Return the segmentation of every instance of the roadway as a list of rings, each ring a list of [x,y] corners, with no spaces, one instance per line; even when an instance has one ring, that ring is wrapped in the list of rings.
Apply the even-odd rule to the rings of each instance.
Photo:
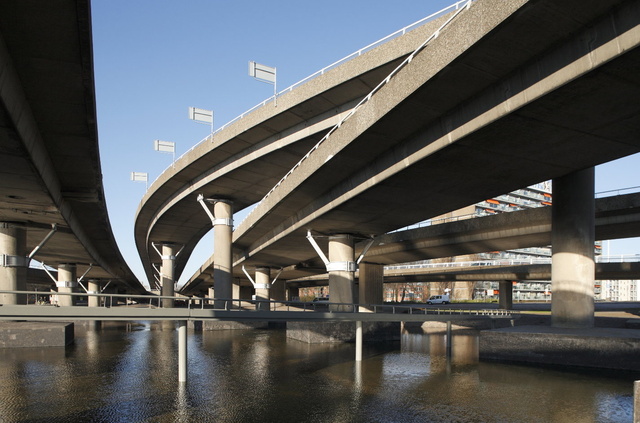
[[[640,85],[635,71],[639,66],[640,18],[638,1],[514,1],[478,0],[441,30],[364,103],[262,200],[250,215],[236,227],[233,237],[234,267],[265,265],[284,268],[315,259],[316,254],[305,238],[308,230],[321,234],[349,233],[364,237],[379,235],[522,187],[584,169],[640,151],[637,129],[640,125]],[[236,211],[257,200],[294,161],[293,149],[286,164],[269,155],[268,162],[252,162],[258,146],[302,131],[315,122],[311,115],[297,116],[292,106],[298,99],[325,102],[324,91],[336,96],[349,84],[329,83],[329,72],[326,79],[300,87],[278,100],[278,109],[269,104],[226,129],[230,134],[199,146],[183,158],[175,170],[168,170],[149,190],[139,208],[135,236],[148,275],[156,258],[150,242],[174,241],[191,247],[211,226],[195,199],[196,194],[233,200]],[[353,72],[351,77],[362,89],[357,93],[345,90],[347,98],[333,115],[344,112],[367,91]],[[379,71],[374,79],[379,80],[392,65],[368,58],[357,63]],[[203,168],[204,151],[226,152],[225,162]],[[219,177],[234,169],[236,160],[248,170],[232,180]],[[189,256],[188,247],[176,263],[176,280]],[[350,62],[332,71],[338,76],[356,64]],[[298,154],[314,141],[299,144]],[[206,185],[194,186],[193,180],[207,180]],[[176,207],[181,197],[189,207]],[[253,197],[242,194],[253,189]],[[279,169],[265,176],[267,169]],[[183,238],[171,237],[183,232]]]
[[[26,254],[30,253],[56,225],[57,231],[33,258],[54,267],[68,263],[76,264],[78,277],[93,265],[86,278],[112,280],[114,288],[136,293],[146,292],[121,255],[112,232],[105,202],[99,154],[92,53],[90,5],[88,0],[65,0],[53,2],[27,0],[0,2],[0,182],[0,221],[26,228]]]

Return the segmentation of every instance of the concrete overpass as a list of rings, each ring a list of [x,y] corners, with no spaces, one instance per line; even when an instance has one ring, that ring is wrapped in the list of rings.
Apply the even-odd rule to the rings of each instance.
[[[640,151],[640,143],[636,135],[640,122],[637,99],[640,90],[635,73],[640,57],[638,53],[640,15],[638,1],[509,1],[479,0],[433,34],[369,96],[367,101],[310,151],[234,231],[220,229],[220,243],[213,250],[225,255],[214,258],[216,271],[227,283],[233,270],[240,266],[285,267],[315,259],[317,253],[305,239],[308,231],[323,235],[343,235],[347,238],[378,236],[419,221],[544,180],[564,178],[593,166]],[[229,227],[233,210],[246,205],[243,195],[219,187],[201,193],[219,206],[212,223]],[[182,177],[173,177],[170,170],[148,193],[140,207],[139,216],[161,185],[172,186],[173,197],[192,190],[191,180],[203,171],[195,164],[181,163]],[[152,227],[143,222],[135,237],[144,263],[150,269]],[[225,146],[232,154],[244,149],[239,139]],[[146,222],[159,221],[161,215],[154,210]],[[230,185],[241,194],[245,180]],[[155,241],[168,244],[174,240],[158,237]],[[228,259],[226,249],[233,250],[233,259]],[[220,296],[231,295],[227,287]],[[189,220],[183,214],[176,222]],[[276,122],[288,115],[280,113]],[[201,225],[201,234],[209,228]]]
[[[239,211],[258,202],[294,165],[303,156],[365,96],[447,18],[436,18],[415,29],[377,47],[363,52],[336,68],[330,69],[300,87],[277,97],[277,107],[270,103],[217,131],[212,138],[205,139],[181,157],[152,184],[140,203],[135,219],[135,239],[148,279],[153,282],[157,274],[152,265],[161,266],[161,259],[153,245],[159,247],[164,243],[173,243],[175,251],[182,250],[175,260],[175,280],[179,278],[195,245],[212,228],[212,222],[197,201],[198,196],[232,199],[234,211]]]
[[[480,253],[485,252],[549,246],[552,241],[552,207],[542,207],[476,218],[460,220],[390,233],[376,237],[376,242],[365,255],[364,262],[386,265]],[[482,268],[462,269],[413,269],[409,271],[395,271],[385,270],[384,281],[390,283],[400,282],[459,281],[465,280],[550,279],[550,264],[531,267],[497,269]],[[596,240],[602,240],[640,236],[640,193],[622,195],[596,199]],[[281,276],[291,287],[326,285],[328,279],[325,266],[319,258],[314,258],[302,263],[284,268]],[[213,264],[211,259],[197,271],[181,289],[184,294],[204,295],[206,287],[213,283]],[[634,279],[640,277],[632,268],[607,264],[596,269],[596,279]],[[361,242],[355,245],[356,255],[361,254],[367,242]],[[238,278],[243,277],[239,268],[233,275]]]
[[[104,284],[110,280],[116,289],[134,293],[147,292],[131,271],[120,253],[111,230],[103,190],[98,141],[93,71],[90,8],[88,0],[67,0],[51,2],[28,1],[0,2],[0,182],[0,253],[5,260],[1,268],[3,283],[15,284],[17,277],[23,285],[26,277],[25,259],[48,235],[53,234],[31,258],[58,268],[59,280],[67,288],[91,267],[85,278]],[[4,289],[20,289],[20,286],[9,286]]]

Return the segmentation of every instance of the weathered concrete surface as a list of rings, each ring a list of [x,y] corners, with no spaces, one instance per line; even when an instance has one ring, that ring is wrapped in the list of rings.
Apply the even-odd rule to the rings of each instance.
[[[74,324],[69,322],[4,322],[0,324],[0,348],[16,348],[39,347],[63,347],[72,343],[74,339]]]
[[[307,322],[288,322],[287,327],[287,337],[293,339],[308,343],[334,343],[355,342],[355,322],[315,322],[311,323]],[[399,322],[386,323],[384,322],[363,322],[363,338],[364,342],[373,342],[396,341],[400,340],[401,333]]]
[[[589,367],[608,369],[640,371],[640,330],[612,328],[562,328],[546,326],[517,326],[515,327],[484,331],[480,332],[479,349],[480,360],[490,360],[507,361],[553,365]]]

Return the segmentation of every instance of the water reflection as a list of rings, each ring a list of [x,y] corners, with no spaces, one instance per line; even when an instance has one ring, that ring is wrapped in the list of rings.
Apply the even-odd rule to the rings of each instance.
[[[477,360],[478,338],[470,333],[454,333],[451,340],[451,357],[447,355],[446,333],[423,334],[403,333],[401,343],[365,344],[363,362],[354,362],[354,345],[308,344],[286,338],[285,331],[210,331],[188,334],[188,384],[177,384],[177,331],[166,324],[141,322],[134,324],[105,323],[100,329],[76,328],[76,344],[67,348],[0,350],[0,422],[59,422],[80,421],[113,422],[442,422],[632,422],[632,380],[595,375],[481,362]]]

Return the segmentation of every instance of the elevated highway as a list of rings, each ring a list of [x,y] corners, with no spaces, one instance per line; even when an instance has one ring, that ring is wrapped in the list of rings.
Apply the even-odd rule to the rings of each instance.
[[[362,105],[307,154],[283,180],[273,185],[277,173],[262,174],[265,168],[275,168],[277,163],[257,167],[252,180],[217,181],[216,165],[202,169],[204,152],[195,153],[160,178],[140,204],[136,226],[136,241],[148,274],[152,272],[153,242],[174,242],[187,245],[187,254],[176,260],[176,279],[192,245],[210,226],[195,199],[197,191],[209,198],[233,202],[235,210],[249,205],[243,186],[256,190],[254,199],[270,185],[274,187],[233,233],[233,272],[238,275],[240,266],[290,267],[315,260],[316,252],[305,238],[309,230],[321,235],[348,234],[361,238],[376,237],[417,222],[541,181],[556,178],[640,151],[640,141],[636,136],[640,123],[637,100],[640,89],[636,71],[640,62],[640,9],[638,1],[512,1],[478,0],[433,34],[422,39],[423,44],[376,89]],[[268,105],[254,113],[272,116],[279,123],[290,111],[278,100],[278,111]],[[239,137],[218,150],[234,149],[228,153],[230,170],[243,146]],[[171,198],[185,197],[191,195],[189,208],[176,208],[173,220],[168,218],[174,209]],[[191,183],[204,175],[213,177],[206,190]],[[162,206],[152,205],[154,197],[167,187]],[[185,230],[186,235],[172,240],[169,235]],[[264,131],[264,127],[252,123],[253,131]],[[199,145],[193,152],[213,148]],[[299,94],[315,95],[302,87]],[[228,131],[243,134],[241,127]],[[380,66],[373,60],[368,66]],[[166,225],[165,232],[155,230]]]
[[[35,249],[55,227],[56,231],[32,258],[53,267],[69,264],[75,265],[79,276],[91,268],[86,278],[112,280],[112,286],[128,292],[142,293],[147,291],[134,275],[121,255],[111,230],[103,189],[98,142],[93,71],[90,9],[88,0],[0,2],[0,223],[4,242],[10,243],[17,232],[19,253],[0,251],[8,261],[21,260]]]
[[[375,244],[367,251],[364,260],[371,263],[389,265],[487,252],[550,246],[552,236],[552,207],[541,207],[483,217],[471,218],[390,233],[376,237]],[[416,268],[409,270],[385,270],[384,280],[389,283],[406,282],[485,280],[498,280],[519,279],[523,280],[550,279],[551,264],[499,268],[439,269]],[[596,199],[596,240],[604,240],[640,236],[640,193],[635,193]],[[289,286],[306,286],[323,285],[327,283],[326,267],[318,257],[284,268],[280,278],[290,281]],[[182,288],[182,293],[203,295],[203,288],[212,284],[212,261],[207,261]],[[640,275],[626,264],[622,265],[601,263],[596,269],[596,279],[635,279]],[[356,254],[361,254],[367,242],[361,242],[356,245]],[[238,268],[235,277],[242,277]]]
[[[175,274],[178,279],[196,243],[212,228],[212,223],[196,199],[201,194],[207,198],[232,199],[234,211],[239,211],[258,202],[321,138],[353,109],[356,104],[387,76],[390,72],[447,18],[436,18],[379,46],[363,52],[336,68],[330,69],[301,86],[278,97],[276,106],[271,102],[219,130],[210,138],[205,139],[181,157],[152,184],[140,203],[135,220],[135,241],[148,278],[152,282],[156,276],[152,265],[160,266],[161,260],[152,244],[171,242],[177,244],[183,251],[176,257]]]

